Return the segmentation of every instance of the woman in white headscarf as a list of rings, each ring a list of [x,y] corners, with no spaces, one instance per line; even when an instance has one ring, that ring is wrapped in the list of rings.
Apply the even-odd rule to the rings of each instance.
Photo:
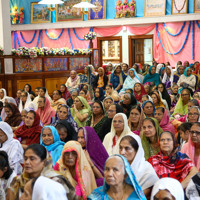
[[[173,85],[174,81],[174,77],[173,70],[171,66],[167,66],[162,80],[162,83],[164,83],[167,89],[171,87]]]
[[[23,91],[21,94],[19,108],[20,113],[23,109],[29,108],[30,110],[34,110],[34,111],[36,110],[36,106],[35,105],[32,101],[28,92]]]
[[[111,130],[112,131],[107,134],[106,135],[103,141],[103,144],[109,155],[109,156],[115,154],[119,154],[119,145],[121,138],[128,134],[131,135],[135,135],[130,129],[128,125],[128,122],[127,117],[125,114],[121,113],[117,113],[114,117],[112,121]]]
[[[65,200],[69,199],[67,197],[66,191],[63,186],[59,183],[55,181],[50,179],[43,176],[40,176],[35,182],[34,187],[33,185],[32,200]]]
[[[161,178],[163,179],[159,179],[154,186],[151,195],[151,200],[154,200],[157,195],[159,195],[160,191],[165,191],[165,194],[169,194],[168,195],[167,197],[171,196],[171,199],[169,200],[184,200],[184,192],[181,183],[175,179],[171,178]],[[158,196],[162,199],[165,199],[166,196]]]
[[[5,89],[3,88],[1,88],[0,91],[0,101],[2,101],[4,103],[6,96],[7,98],[7,93]]]
[[[21,164],[23,164],[23,149],[19,141],[15,139],[13,139],[13,133],[12,129],[9,124],[8,124],[5,122],[0,122],[0,136],[1,134],[0,141],[0,150],[1,150],[5,151],[8,155],[10,167],[17,173],[15,174],[21,174],[22,172],[22,168]]]

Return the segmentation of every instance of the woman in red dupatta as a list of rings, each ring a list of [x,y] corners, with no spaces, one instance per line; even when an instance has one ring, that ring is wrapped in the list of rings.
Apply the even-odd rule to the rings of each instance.
[[[177,180],[182,184],[183,188],[186,188],[190,180],[198,171],[197,169],[187,155],[182,153],[178,151],[175,136],[170,132],[164,132],[160,135],[159,140],[159,142],[160,150],[158,154],[150,157],[148,160],[151,164],[156,172],[159,178],[169,177],[173,178]]]
[[[145,90],[143,85],[140,83],[135,83],[134,88],[134,95],[136,99],[136,100],[140,102],[142,100],[142,96],[147,94]]]
[[[42,128],[40,125],[40,118],[38,114],[32,110],[30,110],[27,114],[25,121],[25,124],[21,126],[15,131],[15,135],[21,143],[23,148],[25,149],[28,145],[36,143],[40,144],[40,137]]]

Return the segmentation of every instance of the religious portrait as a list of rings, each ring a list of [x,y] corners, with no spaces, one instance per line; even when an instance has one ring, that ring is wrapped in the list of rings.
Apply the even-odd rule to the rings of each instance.
[[[106,19],[106,0],[89,0],[90,3],[96,6],[96,8],[92,8],[87,11],[89,11],[88,15],[88,19],[90,20],[99,19]]]
[[[82,70],[87,66],[90,64],[90,58],[88,57],[81,57],[71,58],[70,56],[69,61],[69,70]]]
[[[195,0],[194,3],[194,13],[200,13],[200,0]]]
[[[63,71],[68,70],[68,58],[44,58],[44,70],[47,71]]]
[[[144,12],[144,16],[146,17],[159,16],[164,16],[166,11],[166,0],[145,0]]]
[[[99,65],[99,51],[100,50],[97,49],[93,50],[93,63],[94,61],[93,65],[95,69],[98,69]]]
[[[188,0],[172,0],[172,6],[171,4],[172,9],[171,10],[171,14],[186,14],[188,11]]]
[[[48,5],[46,4],[31,3],[31,23],[46,23],[51,22],[51,13],[48,9]]]
[[[18,73],[23,73],[38,72],[42,72],[42,58],[27,59],[25,58],[18,58],[20,59],[15,59],[15,72]]]
[[[76,8],[72,7],[76,4],[77,4],[81,2],[81,0],[64,0],[64,3],[62,4],[57,5],[56,14],[56,21],[58,22],[65,21],[82,20],[83,20],[83,16],[81,10],[81,8]]]

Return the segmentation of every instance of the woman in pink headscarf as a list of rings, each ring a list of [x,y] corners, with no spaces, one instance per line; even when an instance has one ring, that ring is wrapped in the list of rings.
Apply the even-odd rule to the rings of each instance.
[[[158,120],[160,126],[163,130],[164,131],[168,131],[174,134],[175,134],[175,128],[170,122],[169,115],[166,109],[162,107],[160,107],[156,108],[156,109],[154,117]]]
[[[38,102],[38,109],[36,111],[40,117],[41,122],[45,125],[49,125],[51,123],[51,119],[53,116],[54,118],[56,113],[55,110],[53,108],[52,109],[49,101],[47,97],[39,97]]]
[[[80,82],[80,77],[78,76],[76,71],[74,70],[73,69],[70,73],[70,77],[68,78],[66,83],[65,84],[68,90],[68,91],[72,92],[74,90],[78,90],[78,89]]]

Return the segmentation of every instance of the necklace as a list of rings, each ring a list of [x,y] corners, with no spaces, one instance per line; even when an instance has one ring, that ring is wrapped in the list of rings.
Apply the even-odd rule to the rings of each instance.
[[[175,6],[175,8],[178,11],[179,14],[181,10],[183,10],[184,7],[185,6],[186,0],[184,0],[183,4],[182,6],[181,9],[179,9],[177,8],[177,3],[176,3],[176,0],[174,0],[174,6]],[[180,0],[178,0],[178,7],[180,7]],[[182,1],[182,0],[181,1]],[[181,3],[182,3],[182,2]]]

